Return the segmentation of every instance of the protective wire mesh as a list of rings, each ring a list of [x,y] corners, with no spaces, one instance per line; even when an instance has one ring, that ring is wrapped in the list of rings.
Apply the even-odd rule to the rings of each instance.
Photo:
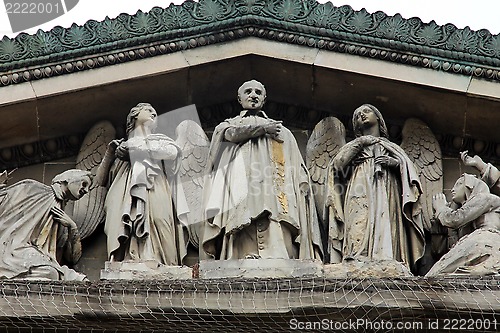
[[[401,279],[369,279],[347,280],[315,278],[275,279],[251,279],[211,280],[195,279],[187,281],[135,281],[64,283],[58,282],[0,281],[2,296],[0,300],[0,332],[204,332],[267,332],[304,331],[367,332],[417,331],[448,332],[453,330],[457,331],[493,332],[500,331],[500,278],[462,278],[430,279],[416,277]]]

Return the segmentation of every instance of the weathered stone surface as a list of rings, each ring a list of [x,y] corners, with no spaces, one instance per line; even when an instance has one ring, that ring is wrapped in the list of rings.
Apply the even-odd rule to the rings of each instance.
[[[389,321],[393,323],[404,321],[426,324],[440,320],[439,329],[404,330],[423,332],[450,332],[442,327],[445,319],[479,320],[478,324],[490,324],[477,332],[497,332],[500,309],[500,278],[460,278],[448,279],[436,278],[360,279],[287,278],[283,279],[234,279],[163,281],[103,281],[91,283],[74,283],[18,281],[0,281],[0,330],[7,332],[44,332],[42,327],[51,332],[83,331],[112,332],[149,332],[153,331],[170,332],[201,332],[289,332],[291,320],[306,322],[318,322],[323,320],[340,323],[359,320],[376,322]],[[338,330],[344,332],[374,332],[360,325],[357,329]]]
[[[156,261],[152,261],[136,262],[128,261],[120,262],[106,262],[105,267],[101,272],[101,279],[104,280],[183,280],[192,278],[192,268],[185,266],[175,266],[159,265]]]
[[[500,202],[500,171],[491,164],[486,164],[479,156],[471,157],[466,152],[462,152],[461,157],[466,166],[477,168],[481,175],[481,179],[473,175],[463,174],[456,182],[451,192],[453,201],[447,202],[444,193],[435,194],[433,198],[433,206],[436,218],[443,226],[453,229],[456,236],[462,236],[454,246],[435,263],[426,276],[434,276],[450,274],[491,275],[500,275],[500,251],[498,245],[500,241],[500,216],[499,212]]]
[[[410,277],[414,275],[403,265],[399,262],[392,260],[380,260],[364,261],[357,259],[351,259],[338,264],[328,264],[324,265],[324,278],[380,278],[403,277]]]
[[[425,247],[424,227],[429,227],[432,216],[431,198],[433,193],[442,191],[442,175],[441,152],[439,144],[427,125],[416,119],[407,119],[402,131],[403,141],[400,146],[389,140],[389,131],[381,112],[372,104],[363,104],[353,112],[352,121],[355,138],[347,143],[344,125],[335,117],[325,118],[315,127],[308,143],[307,158],[318,214],[324,225],[328,225],[327,241],[329,258],[328,263],[339,263],[350,259],[371,260],[384,260],[391,259],[401,262],[414,272],[418,271],[418,260],[423,256]]]
[[[2,181],[0,195],[0,220],[2,225],[0,229],[0,278],[7,279],[56,280],[84,280],[85,276],[63,265],[62,261],[71,264],[77,262],[82,253],[81,242],[77,225],[64,210],[67,200],[76,201],[88,192],[93,178],[89,172],[76,169],[71,169],[56,175],[52,180],[51,187],[31,179],[22,180],[6,188]]]
[[[104,145],[102,159],[97,167],[95,184],[109,187],[104,201],[102,196],[96,196],[95,209],[105,209],[104,230],[107,236],[107,249],[109,261],[131,261],[142,262],[155,259],[159,264],[177,266],[182,264],[187,252],[189,237],[185,231],[185,215],[190,211],[182,186],[179,170],[183,168],[185,160],[191,167],[193,163],[187,154],[184,156],[179,142],[156,130],[159,121],[157,112],[150,103],[138,103],[135,107],[131,108],[127,117],[126,137],[109,142],[101,141],[98,146]],[[87,147],[82,147],[85,156],[90,156]],[[93,130],[102,131],[97,126]],[[203,130],[195,124],[203,134]],[[93,152],[92,156],[100,155]]]
[[[216,126],[211,142],[209,156],[215,157],[206,165],[211,173],[207,180],[202,198],[207,198],[204,204],[204,215],[208,220],[203,236],[202,248],[210,257],[222,260],[291,258],[296,259],[322,259],[323,252],[320,227],[316,215],[316,210],[308,175],[296,140],[291,131],[282,125],[282,121],[270,118],[263,109],[267,96],[266,89],[263,84],[256,80],[251,80],[243,83],[238,89],[238,101],[241,105],[241,111],[233,117],[222,122]]]
[[[238,278],[289,278],[312,277],[321,277],[323,274],[323,265],[321,261],[317,260],[281,259],[242,259],[238,260],[201,260],[199,270],[200,278],[205,279]]]

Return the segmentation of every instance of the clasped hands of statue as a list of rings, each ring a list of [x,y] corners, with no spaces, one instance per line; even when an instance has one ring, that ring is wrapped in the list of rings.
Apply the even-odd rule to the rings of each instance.
[[[138,154],[135,158],[139,158],[142,156],[140,154],[149,154],[142,157],[153,157],[157,156],[154,153],[156,147],[150,147],[150,142],[147,141],[152,139],[150,139],[144,138],[135,138],[126,140],[122,139],[112,140],[109,144],[109,148],[114,152],[115,156],[121,160],[126,161],[130,161],[130,154]],[[175,154],[162,154],[161,159],[173,159],[178,156]]]
[[[397,159],[387,155],[378,155],[380,156],[375,156],[374,160],[375,164],[377,164],[383,167],[392,168],[398,167],[399,163]],[[357,144],[360,149],[382,142],[381,138],[370,135],[364,135],[353,140]]]
[[[237,126],[233,126],[227,129],[225,133],[225,137],[228,141],[236,143],[244,142],[250,139],[268,136],[272,139],[278,142],[282,143],[283,141],[280,134],[282,129],[282,121],[278,121],[270,119],[264,119],[265,123],[253,124],[244,124]]]
[[[139,147],[135,147],[131,145],[130,144],[128,140],[122,139],[114,139],[116,140],[112,140],[109,144],[109,147],[115,152],[115,156],[121,160],[127,161],[130,160],[130,152],[135,150],[139,150]]]
[[[267,135],[268,135],[273,139],[279,142],[283,142],[283,141],[279,136],[281,132],[282,122],[283,121],[269,120],[270,121],[266,124],[262,125],[262,127]]]
[[[444,193],[438,193],[433,195],[432,205],[435,213],[440,212],[443,208],[447,207],[447,202],[446,197]]]

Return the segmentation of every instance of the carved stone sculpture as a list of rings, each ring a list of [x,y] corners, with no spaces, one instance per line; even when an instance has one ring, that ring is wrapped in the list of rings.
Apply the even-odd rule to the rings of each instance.
[[[9,179],[9,176],[16,170],[13,170],[9,172],[6,171],[8,170],[4,170],[0,175],[0,189],[5,187],[8,185],[6,184]]]
[[[443,193],[434,196],[433,205],[436,212],[436,218],[445,226],[452,228],[460,228],[472,224],[475,231],[461,238],[431,269],[426,276],[434,276],[446,274],[488,275],[500,273],[500,197],[491,193],[487,184],[473,175],[465,174],[457,180],[452,190],[453,202],[448,205]],[[465,161],[470,158],[464,153],[462,157]]]
[[[473,157],[469,156],[467,151],[463,151],[460,155],[463,162],[466,166],[474,167],[479,171],[481,178],[489,187],[492,193],[500,196],[500,171],[496,167],[489,163],[485,163],[481,158],[481,157],[477,155]]]
[[[96,229],[98,225],[104,222],[105,218],[104,202],[107,191],[107,186],[101,186],[100,182],[96,179],[92,185],[87,195],[74,203],[72,217],[78,226],[82,240],[90,236]],[[76,168],[88,171],[95,175],[109,144],[115,137],[116,133],[115,129],[111,123],[107,121],[103,121],[96,124],[91,128],[83,141],[78,155],[76,161]]]
[[[190,120],[184,120],[176,127],[176,142],[181,149],[182,153],[179,170],[179,178],[182,184],[182,188],[188,205],[189,211],[186,215],[190,243],[199,250],[199,259],[206,259],[207,257],[201,246],[203,240],[204,224],[203,207],[202,203],[203,197],[203,189],[206,179],[208,158],[210,142],[204,131],[198,123]]]
[[[291,132],[278,121],[270,119],[262,109],[266,99],[266,90],[260,82],[254,80],[243,83],[238,91],[238,100],[244,109],[239,115],[223,122],[216,127],[212,138],[208,164],[210,177],[205,188],[205,205],[208,221],[204,236],[203,248],[207,254],[216,259],[251,259],[255,258],[278,259],[320,259],[322,255],[321,237],[309,180],[309,175],[301,156],[297,143]]]
[[[151,261],[164,265],[181,265],[187,252],[188,234],[186,217],[188,209],[184,194],[178,176],[180,164],[181,149],[175,141],[166,135],[153,132],[157,122],[157,112],[149,103],[139,103],[136,107],[132,108],[127,117],[127,138],[111,141],[97,172],[97,177],[101,183],[109,187],[105,202],[106,215],[105,230],[107,237],[107,248],[110,261],[125,261],[142,262]]]
[[[0,190],[0,278],[42,279],[59,280],[84,280],[85,276],[59,263],[63,260],[68,263],[75,263],[81,257],[81,245],[77,225],[63,210],[67,200],[77,200],[87,193],[92,180],[89,172],[75,169],[66,171],[56,176],[52,181],[52,185],[48,186],[33,180],[24,180]]]
[[[308,165],[312,178],[320,217],[328,227],[328,249],[330,263],[339,263],[354,260],[369,263],[375,261],[400,262],[408,269],[416,272],[416,263],[424,254],[424,227],[430,229],[431,201],[427,195],[422,195],[424,188],[431,192],[442,191],[442,169],[439,145],[426,125],[415,119],[408,120],[403,131],[404,139],[402,145],[405,149],[388,140],[388,131],[381,113],[373,105],[365,104],[355,110],[352,120],[355,139],[345,144],[344,126],[335,118],[327,118],[317,125],[308,143]]]

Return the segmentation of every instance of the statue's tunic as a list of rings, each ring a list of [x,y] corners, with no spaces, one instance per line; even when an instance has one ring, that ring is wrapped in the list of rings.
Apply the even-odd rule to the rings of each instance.
[[[247,115],[244,110],[239,116],[225,121],[216,127],[211,143],[209,159],[209,169],[211,173],[205,188],[205,210],[209,222],[205,231],[203,248],[211,256],[220,259],[241,259],[246,257],[320,259],[322,254],[320,232],[309,180],[309,176],[293,134],[283,126],[278,141],[265,134],[234,143],[225,140],[225,132],[231,128],[242,129],[269,122],[267,116],[261,111],[256,115]]]
[[[421,217],[421,211],[418,201],[420,195],[418,175],[413,164],[401,147],[382,137],[380,143],[364,147],[354,140],[343,146],[332,161],[334,169],[342,171],[346,175],[350,175],[345,193],[344,206],[337,209],[343,210],[343,221],[330,221],[330,223],[341,223],[336,230],[342,230],[329,237],[343,240],[342,257],[345,259],[354,258],[374,260],[395,260],[403,263],[409,268],[414,269],[416,261],[423,255],[424,243],[424,235]],[[395,158],[398,162],[399,166],[394,169],[388,168],[382,168],[374,163],[377,155],[381,156],[385,155]]]
[[[188,210],[182,190],[177,179],[177,166],[176,161],[165,161],[161,159],[169,152],[171,147],[175,147],[179,155],[180,149],[173,140],[163,134],[151,134],[146,137],[137,137],[128,139],[129,146],[135,146],[137,150],[130,155],[130,161],[116,160],[110,171],[110,185],[105,203],[106,213],[105,232],[107,236],[108,255],[118,261],[127,260],[139,261],[156,260],[159,264],[172,265],[181,265],[183,259],[187,253],[187,243],[188,239],[184,217]]]
[[[58,263],[57,243],[63,236],[63,226],[54,221],[51,211],[52,207],[63,208],[63,194],[54,186],[48,186],[33,180],[25,180],[17,183],[0,191],[0,278],[30,278],[65,280],[82,280],[84,276]]]

